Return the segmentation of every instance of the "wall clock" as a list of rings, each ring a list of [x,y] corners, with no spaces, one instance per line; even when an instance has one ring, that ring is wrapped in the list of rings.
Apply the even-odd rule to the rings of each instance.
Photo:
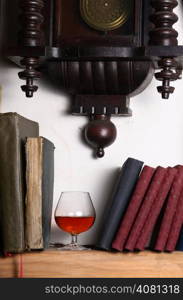
[[[183,54],[183,47],[178,45],[177,38],[178,34],[173,26],[177,19],[174,9],[179,3],[175,0],[77,0],[21,0],[15,2],[14,15],[16,11],[19,17],[15,18],[15,26],[10,26],[11,35],[17,36],[16,41],[9,41],[9,46],[7,52],[11,59],[24,67],[24,71],[19,72],[19,77],[26,81],[22,88],[27,97],[32,97],[38,88],[33,82],[41,77],[40,66],[44,66],[52,79],[59,83],[60,87],[65,89],[72,98],[72,115],[88,115],[89,123],[85,129],[85,139],[95,150],[95,156],[104,157],[104,148],[112,144],[117,136],[116,126],[111,121],[111,116],[131,116],[132,112],[130,108],[130,98],[142,92],[149,84],[154,74],[157,79],[163,83],[158,87],[158,91],[166,100],[174,90],[170,82],[179,79],[182,71],[181,58]],[[12,1],[7,0],[7,5],[12,5]]]

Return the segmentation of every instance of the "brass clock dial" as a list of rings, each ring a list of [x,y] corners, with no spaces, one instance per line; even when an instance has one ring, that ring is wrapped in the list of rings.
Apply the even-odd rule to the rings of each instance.
[[[113,30],[123,25],[127,20],[129,16],[130,12],[130,4],[128,4],[132,1],[126,0],[80,0],[80,9],[81,15],[85,22],[91,27],[98,30],[103,31],[108,31]]]

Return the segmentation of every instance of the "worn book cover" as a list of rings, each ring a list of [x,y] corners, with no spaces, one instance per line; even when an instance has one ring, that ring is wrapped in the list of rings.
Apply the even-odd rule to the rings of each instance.
[[[39,128],[38,123],[34,122],[23,117],[16,113],[5,113],[0,115],[0,168],[1,172],[0,189],[0,218],[1,246],[3,252],[7,252],[16,253],[24,251],[25,247],[24,226],[25,192],[25,152],[24,145],[27,137],[35,137],[39,135]]]
[[[27,189],[26,198],[26,207],[25,211],[26,229],[26,245],[27,249],[44,249],[48,247],[49,243],[52,211],[53,197],[54,173],[54,146],[52,142],[43,137],[36,138],[27,138],[26,147],[26,185]]]

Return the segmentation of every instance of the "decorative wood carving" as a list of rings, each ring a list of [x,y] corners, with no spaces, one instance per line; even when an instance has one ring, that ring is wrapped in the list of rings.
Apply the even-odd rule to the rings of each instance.
[[[41,26],[44,20],[43,16],[41,12],[44,6],[44,0],[20,0],[20,7],[22,11],[20,18],[21,22],[21,30],[19,34],[19,45],[27,47],[38,47],[42,45],[44,40],[43,32]],[[25,80],[26,80],[26,84],[21,87],[25,93],[27,97],[32,97],[33,93],[37,91],[38,87],[33,84],[34,80],[39,79],[41,74],[36,69],[39,64],[39,57],[26,57],[21,60],[21,64],[26,67],[25,71],[19,73],[19,78]]]
[[[131,116],[132,114],[129,105],[129,99],[128,95],[134,92],[139,93],[148,85],[153,75],[153,71],[151,62],[125,61],[117,61],[113,60],[103,61],[52,61],[48,63],[48,67],[50,76],[53,79],[66,89],[70,94],[74,95],[73,107],[72,112],[75,114],[101,114]]]
[[[44,6],[44,1],[42,0],[20,0],[20,7],[22,11],[20,18],[21,26],[22,27],[19,36],[19,41],[21,45],[26,46],[41,46],[43,39],[43,33],[41,29],[41,26],[43,22],[43,16],[41,12]]]
[[[178,16],[172,11],[178,4],[177,0],[151,0],[151,4],[154,9],[154,13],[151,16],[151,20],[155,26],[150,33],[150,44],[157,46],[178,46],[178,39],[177,41],[178,34],[176,30],[172,27],[178,20]],[[157,88],[159,93],[161,93],[163,99],[168,99],[170,94],[174,92],[174,87],[170,87],[170,81],[174,81],[180,78],[180,70],[177,70],[177,64],[176,60],[172,57],[164,57],[158,62],[158,66],[163,70],[155,74],[156,79],[162,81],[162,85]]]
[[[41,77],[41,73],[36,70],[39,64],[39,58],[37,57],[26,57],[20,61],[22,65],[26,67],[27,68],[23,71],[18,73],[20,79],[25,80],[26,80],[26,84],[20,87],[23,89],[21,90],[25,92],[27,98],[28,97],[33,97],[33,93],[37,91],[38,89],[39,88],[35,85],[34,84],[34,80],[36,80],[40,78]]]
[[[168,99],[170,94],[171,94],[174,92],[175,88],[171,86],[170,87],[170,82],[181,78],[181,72],[183,71],[178,69],[178,65],[175,59],[174,58],[170,58],[166,57],[164,58],[162,58],[158,63],[159,67],[162,68],[162,71],[155,74],[156,79],[162,81],[163,84],[157,88],[159,93],[161,93],[163,99]]]
[[[155,27],[151,30],[150,35],[150,44],[154,45],[158,45],[169,46],[177,45],[178,43],[177,39],[178,35],[177,31],[172,27],[174,23],[175,23],[179,20],[178,19],[177,15],[173,12],[173,10],[178,4],[177,0],[152,0],[151,2],[152,8],[153,6],[154,11],[150,18],[153,23],[154,23]]]
[[[94,148],[96,157],[104,157],[104,148],[109,146],[115,141],[117,133],[115,126],[110,120],[111,115],[122,116],[131,116],[132,112],[129,106],[129,95],[135,91],[138,93],[142,91],[148,84],[153,75],[152,66],[151,62],[125,61],[103,61],[66,61],[54,62],[52,61],[48,64],[50,77],[56,81],[74,96],[73,102],[72,113],[76,115],[88,115],[90,118],[90,122],[85,129],[85,137],[87,142]]]

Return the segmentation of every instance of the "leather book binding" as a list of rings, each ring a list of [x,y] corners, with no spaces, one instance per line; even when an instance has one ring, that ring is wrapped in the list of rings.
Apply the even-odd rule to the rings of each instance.
[[[27,138],[26,147],[26,184],[27,190],[26,197],[25,220],[26,243],[26,247],[28,250],[35,249],[43,249],[48,248],[50,239],[51,222],[52,212],[53,196],[54,174],[54,150],[55,148],[52,142],[42,137],[35,138]]]
[[[180,197],[183,185],[183,166],[179,166],[177,167],[176,167],[178,171],[175,177],[167,200],[167,204],[165,208],[164,214],[162,219],[159,232],[155,243],[154,250],[160,251],[164,251],[168,238],[169,233],[172,225],[173,220],[177,205],[179,197]]]
[[[126,242],[128,236],[134,222],[137,215],[142,202],[150,183],[155,170],[154,168],[148,166],[144,166],[139,178],[132,196],[130,200],[125,214],[121,222],[118,230],[114,240],[112,244],[112,248],[117,249],[115,250],[123,251],[125,242]]]
[[[166,251],[171,252],[175,250],[177,242],[178,242],[181,231],[182,226],[183,222],[183,189],[182,191],[178,201],[175,214],[174,215],[173,220],[170,231],[168,237],[165,249]]]
[[[163,181],[166,173],[166,169],[162,167],[158,166],[153,177],[149,188],[144,199],[139,212],[131,230],[129,236],[125,245],[125,249],[130,251],[134,251],[136,243],[140,235],[147,218],[150,211],[153,203],[155,199]]]
[[[139,175],[143,165],[143,162],[132,158],[128,158],[125,162],[122,168],[118,182],[114,192],[112,201],[112,205],[109,210],[106,214],[104,221],[104,225],[98,242],[97,247],[101,249],[107,250],[111,249],[112,243],[113,240],[122,218],[133,191],[139,177]]]
[[[170,190],[172,183],[177,172],[176,168],[170,168],[170,166],[167,170],[166,174],[160,189],[159,190],[155,200],[154,201],[149,214],[144,225],[139,238],[136,244],[135,249],[142,250],[144,250],[150,238],[155,225],[162,208]]]
[[[24,222],[25,196],[25,152],[24,145],[27,137],[30,136],[34,137],[39,135],[39,127],[37,123],[27,119],[15,113],[5,113],[0,115],[0,168],[1,172],[0,189],[0,230],[2,233],[2,244],[3,252],[17,253],[25,250]]]

